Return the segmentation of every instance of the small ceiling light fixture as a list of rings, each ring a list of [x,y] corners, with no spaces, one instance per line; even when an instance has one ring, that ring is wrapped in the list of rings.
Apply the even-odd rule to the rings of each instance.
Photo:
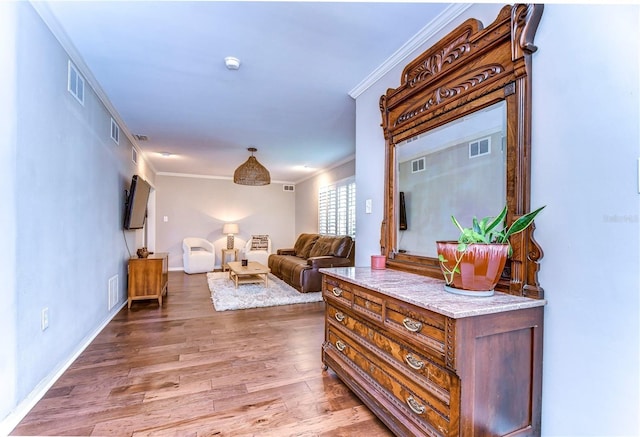
[[[173,154],[169,152],[159,152],[160,155],[165,158],[168,158],[173,156]]]
[[[262,165],[261,165],[253,155],[258,149],[251,147],[247,149],[251,154],[247,161],[240,165],[234,172],[234,183],[242,185],[255,186],[270,185],[271,180],[269,171]]]
[[[240,66],[240,61],[238,58],[234,57],[226,57],[224,61],[227,68],[227,69],[232,70],[238,70]]]

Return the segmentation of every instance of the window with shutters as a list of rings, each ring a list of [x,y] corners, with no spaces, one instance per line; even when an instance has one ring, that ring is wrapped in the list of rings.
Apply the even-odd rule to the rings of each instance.
[[[355,239],[356,225],[355,217],[356,205],[356,190],[355,181],[352,177],[332,185],[320,188],[318,196],[318,233],[325,235],[348,235]]]

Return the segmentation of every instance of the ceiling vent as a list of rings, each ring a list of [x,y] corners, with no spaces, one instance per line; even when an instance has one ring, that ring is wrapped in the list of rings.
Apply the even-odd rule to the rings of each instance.
[[[148,136],[144,135],[134,134],[134,138],[138,141],[148,141]]]
[[[290,192],[294,192],[295,186],[293,185],[283,185],[283,191]]]

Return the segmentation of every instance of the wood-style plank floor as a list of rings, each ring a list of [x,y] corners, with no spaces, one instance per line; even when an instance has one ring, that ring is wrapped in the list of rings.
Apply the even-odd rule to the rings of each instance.
[[[161,309],[155,300],[134,302],[130,311],[125,306],[69,368],[13,431],[11,435],[147,436],[152,435],[207,436],[392,436],[390,432],[330,371],[322,372],[321,355],[324,303],[301,304],[249,310],[218,312],[214,310],[204,274],[188,275],[181,272],[169,272],[169,292]]]

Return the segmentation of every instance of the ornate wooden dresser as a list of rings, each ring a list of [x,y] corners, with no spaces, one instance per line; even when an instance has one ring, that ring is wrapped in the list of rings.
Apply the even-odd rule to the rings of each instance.
[[[496,292],[492,297],[470,297],[451,294],[443,291],[443,280],[390,269],[351,268],[323,269],[323,295],[326,303],[325,336],[322,353],[323,362],[398,436],[451,436],[540,435],[543,311],[546,300],[533,299]]]

